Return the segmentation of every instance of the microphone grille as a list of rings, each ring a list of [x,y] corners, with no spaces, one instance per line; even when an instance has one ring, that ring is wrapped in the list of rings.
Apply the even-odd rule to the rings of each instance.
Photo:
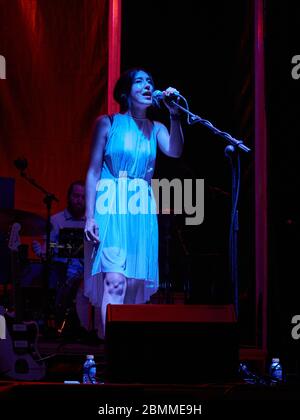
[[[155,99],[159,99],[162,98],[163,94],[162,95],[162,91],[158,90],[155,90],[152,95],[152,97],[157,98]]]
[[[155,107],[159,108],[161,107],[161,103],[160,103],[163,98],[163,95],[162,91],[158,90],[155,90],[152,94],[152,102]]]

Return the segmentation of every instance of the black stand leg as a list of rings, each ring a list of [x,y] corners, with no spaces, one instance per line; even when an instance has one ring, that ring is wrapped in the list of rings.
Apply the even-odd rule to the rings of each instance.
[[[238,320],[239,310],[239,297],[238,252],[238,233],[239,229],[238,210],[238,202],[240,183],[240,164],[239,155],[237,149],[230,145],[225,147],[225,155],[229,160],[231,165],[232,171],[232,195],[231,218],[229,237],[229,266],[231,282],[233,293],[233,298],[236,316]]]
[[[51,210],[53,201],[59,201],[55,195],[49,192],[42,186],[36,182],[36,180],[29,176],[26,172],[28,165],[27,159],[23,158],[14,161],[15,166],[20,170],[20,175],[28,182],[34,187],[43,193],[44,195],[43,203],[46,205],[47,213],[46,232],[46,258],[44,262],[44,280],[43,284],[44,292],[43,306],[44,324],[46,326],[48,322],[49,311],[48,306],[49,301],[48,294],[50,271],[50,245],[51,223]]]

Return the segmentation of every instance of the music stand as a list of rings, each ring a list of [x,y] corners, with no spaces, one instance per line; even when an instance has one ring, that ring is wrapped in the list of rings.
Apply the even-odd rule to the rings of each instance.
[[[59,238],[58,257],[63,258],[84,258],[84,241],[83,228],[61,228],[59,232]]]

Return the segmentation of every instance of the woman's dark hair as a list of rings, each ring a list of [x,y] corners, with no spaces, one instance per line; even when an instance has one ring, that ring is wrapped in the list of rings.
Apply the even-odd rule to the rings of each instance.
[[[128,110],[129,106],[128,102],[128,98],[130,94],[132,85],[136,74],[140,71],[147,73],[151,79],[153,85],[154,85],[152,76],[148,71],[141,67],[142,68],[133,68],[129,69],[123,73],[122,73],[120,77],[116,83],[113,94],[114,99],[119,103],[121,108],[121,112],[124,112]]]

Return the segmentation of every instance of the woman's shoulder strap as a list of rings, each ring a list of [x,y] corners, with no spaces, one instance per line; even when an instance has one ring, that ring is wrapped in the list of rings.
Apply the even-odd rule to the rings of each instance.
[[[111,125],[113,124],[115,114],[107,114],[108,119],[109,118]]]

